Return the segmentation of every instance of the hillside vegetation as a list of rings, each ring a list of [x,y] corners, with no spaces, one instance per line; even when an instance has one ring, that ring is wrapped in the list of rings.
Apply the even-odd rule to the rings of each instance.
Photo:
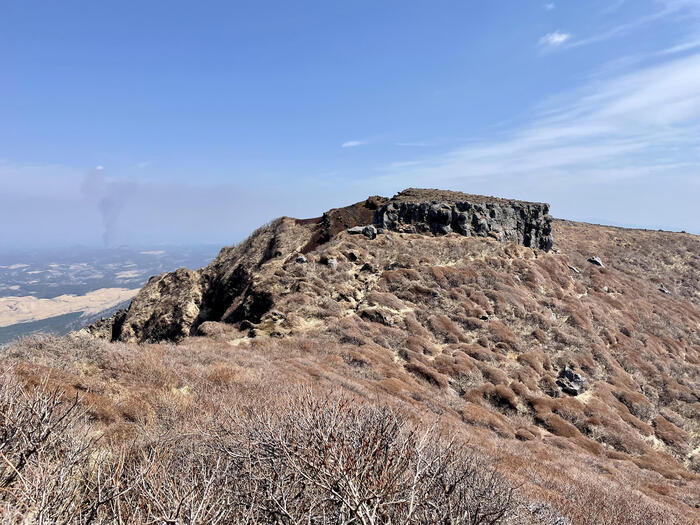
[[[19,341],[3,353],[0,437],[1,518],[6,522],[83,523],[472,523],[551,524],[700,523],[700,238],[687,234],[625,229],[555,220],[551,224],[554,246],[549,252],[515,243],[498,233],[481,236],[385,231],[375,237],[347,232],[346,228],[369,223],[384,200],[333,211],[316,220],[279,219],[262,228],[241,245],[224,249],[212,265],[200,271],[183,270],[151,279],[126,312],[66,338],[37,337]]]

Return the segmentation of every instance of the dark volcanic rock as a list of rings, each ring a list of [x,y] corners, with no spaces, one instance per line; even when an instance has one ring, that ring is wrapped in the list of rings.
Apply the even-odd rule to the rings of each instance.
[[[376,227],[372,225],[368,225],[363,228],[362,233],[366,237],[370,239],[372,239],[376,238],[378,232]]]
[[[551,221],[548,204],[492,198],[456,192],[433,190],[408,189],[400,193],[378,209],[375,215],[375,224],[384,229],[412,233],[431,233],[437,235],[443,235],[454,232],[467,236],[490,236],[503,241],[512,241],[522,245],[547,251],[552,248]]]
[[[586,379],[567,366],[566,368],[560,371],[556,384],[565,393],[572,396],[576,396],[582,393],[586,390]]]

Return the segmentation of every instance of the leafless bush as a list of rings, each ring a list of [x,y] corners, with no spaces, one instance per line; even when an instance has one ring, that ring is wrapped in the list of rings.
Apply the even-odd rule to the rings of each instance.
[[[308,394],[267,412],[256,409],[247,415],[238,412],[224,423],[215,421],[188,435],[145,437],[140,445],[119,448],[91,439],[78,398],[69,401],[43,386],[28,391],[7,377],[0,387],[1,441],[2,518],[6,523],[25,521],[40,523],[134,523],[241,524],[266,523],[289,524],[493,524],[502,523],[515,509],[514,489],[494,468],[463,445],[453,442],[445,443],[437,432],[417,433],[404,417],[388,408],[360,404],[346,400],[331,401]]]
[[[60,446],[61,435],[69,428],[73,426],[81,415],[76,398],[68,402],[62,399],[59,391],[48,389],[45,382],[37,388],[25,389],[7,373],[0,378],[0,451],[2,462],[0,466],[0,488],[4,489],[13,485],[17,480],[22,478],[22,472],[36,456]]]
[[[234,420],[223,429],[219,447],[232,461],[242,465],[247,485],[257,489],[249,494],[257,500],[246,502],[243,507],[258,506],[260,522],[278,523],[379,524],[390,523],[421,524],[444,523],[500,524],[515,509],[514,490],[490,465],[463,446],[453,443],[446,444],[430,432],[420,434],[413,430],[405,419],[388,408],[354,404],[346,400],[335,402],[317,399],[309,394],[281,414],[259,417],[252,426],[249,421]],[[246,434],[246,446],[242,447],[238,439]]]
[[[166,439],[157,440],[145,450],[140,451],[129,467],[127,475],[136,490],[126,492],[119,510],[133,523],[201,524],[238,523],[232,519],[236,510],[236,503],[240,503],[242,486],[240,482],[239,471],[233,468],[233,462],[224,455],[215,453],[199,439],[188,436],[182,437],[177,441]]]
[[[96,522],[102,508],[129,489],[121,481],[121,460],[114,461],[114,457],[96,448],[96,440],[90,437],[84,409],[80,405],[78,397],[66,400],[59,390],[49,388],[46,381],[33,388],[24,387],[7,372],[0,379],[0,506],[3,521],[12,522],[13,515],[38,523],[64,524]]]

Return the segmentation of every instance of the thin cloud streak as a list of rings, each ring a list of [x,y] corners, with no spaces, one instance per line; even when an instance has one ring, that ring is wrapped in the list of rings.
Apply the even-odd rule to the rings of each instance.
[[[657,56],[669,55],[674,54],[681,53],[699,48],[700,46],[700,38],[684,42],[681,43],[658,52]]]
[[[478,178],[499,177],[547,177],[586,180],[591,176],[603,182],[647,176],[662,177],[666,174],[697,180],[700,169],[700,74],[700,53],[588,85],[581,92],[571,93],[567,100],[549,108],[530,123],[511,135],[458,148],[444,155],[420,161],[406,159],[386,167],[386,178],[417,185],[429,180],[432,185]]]
[[[565,47],[570,48],[580,47],[605,41],[620,36],[627,34],[637,29],[666,17],[678,14],[684,12],[686,16],[696,17],[700,16],[700,1],[696,0],[659,0],[659,3],[663,4],[663,8],[650,14],[638,17],[630,22],[613,27],[607,30],[595,35],[577,40],[570,40]]]
[[[366,141],[352,140],[351,141],[347,141],[341,144],[341,148],[348,148],[361,146],[366,144]]]
[[[405,147],[426,147],[430,145],[426,142],[396,142],[395,144],[396,146]]]

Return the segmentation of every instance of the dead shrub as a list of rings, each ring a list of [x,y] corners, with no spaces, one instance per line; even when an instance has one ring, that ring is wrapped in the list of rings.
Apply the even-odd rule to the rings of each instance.
[[[458,326],[445,315],[433,315],[428,320],[428,324],[434,335],[440,342],[453,343],[458,343],[463,340],[463,336]]]
[[[682,451],[685,451],[688,447],[690,443],[690,438],[689,434],[672,423],[662,415],[659,415],[654,419],[653,424],[657,437],[670,446]]]
[[[654,413],[654,406],[648,401],[646,397],[641,394],[627,390],[622,390],[614,392],[615,397],[627,407],[631,414],[644,421],[649,421]]]
[[[494,385],[491,383],[485,383],[479,387],[469,391],[466,397],[467,400],[475,402],[482,398],[488,402],[494,407],[500,411],[517,411],[517,399],[515,394],[511,389],[504,385]]]
[[[418,361],[414,361],[404,365],[405,370],[419,379],[439,388],[447,388],[449,384],[448,378],[434,369]]]

